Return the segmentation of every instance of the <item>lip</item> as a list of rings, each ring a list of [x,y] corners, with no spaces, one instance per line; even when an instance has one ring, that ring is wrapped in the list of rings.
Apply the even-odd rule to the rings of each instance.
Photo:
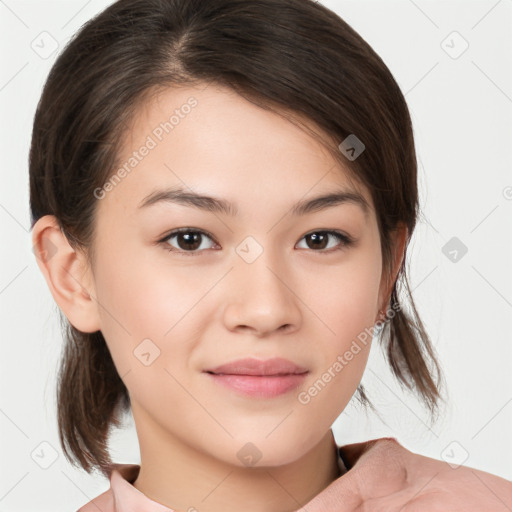
[[[218,374],[266,376],[296,374],[301,374],[307,372],[307,369],[298,365],[287,359],[277,357],[272,359],[260,360],[253,358],[248,358],[240,359],[206,370],[208,372]]]
[[[264,360],[259,360],[252,358],[245,358],[218,366],[205,372],[213,381],[238,393],[249,397],[269,398],[281,395],[291,391],[301,385],[309,371],[305,368],[301,367],[290,361],[282,358],[275,358]]]

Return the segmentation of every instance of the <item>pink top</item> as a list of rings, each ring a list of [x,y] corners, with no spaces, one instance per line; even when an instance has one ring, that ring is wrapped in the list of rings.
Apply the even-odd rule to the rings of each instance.
[[[114,464],[110,479],[110,489],[109,489],[80,508],[77,512],[175,512],[175,511],[157,502],[150,499],[132,485],[136,479],[140,469],[140,465],[132,464]],[[344,464],[338,446],[338,464],[341,474],[344,474],[347,470]]]

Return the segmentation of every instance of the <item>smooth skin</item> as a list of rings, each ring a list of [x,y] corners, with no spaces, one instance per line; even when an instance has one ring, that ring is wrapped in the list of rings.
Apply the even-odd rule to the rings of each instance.
[[[360,344],[360,351],[306,405],[298,400],[299,392],[309,390],[365,330],[373,328],[381,309],[387,306],[392,282],[402,260],[406,228],[396,231],[393,277],[383,273],[378,226],[370,194],[354,183],[321,143],[287,119],[257,106],[227,89],[211,85],[165,89],[137,112],[118,158],[123,165],[152,137],[157,142],[123,179],[98,199],[94,265],[89,267],[83,253],[72,249],[52,216],[42,217],[33,228],[33,243],[44,254],[50,243],[57,249],[50,259],[38,259],[39,266],[58,305],[74,327],[84,332],[102,331],[118,372],[129,391],[141,455],[141,469],[134,486],[148,497],[175,510],[199,509],[208,512],[239,510],[273,512],[296,511],[338,478],[334,438],[330,427],[349,402],[362,378],[371,344]],[[310,371],[301,388],[273,398],[249,398],[214,383],[204,370],[243,357],[270,358],[283,356]],[[161,202],[140,209],[141,202],[152,192],[174,186],[232,202],[238,215],[200,210],[189,205]],[[300,216],[290,214],[295,203],[342,189],[361,194],[369,206],[367,213],[356,203],[347,202]],[[155,129],[193,96],[198,104],[159,140],[154,138]],[[308,236],[333,229],[355,240],[348,246],[329,234],[320,248]],[[178,227],[201,232],[193,242],[179,235],[165,239]],[[257,463],[249,466],[239,454],[251,449]]]

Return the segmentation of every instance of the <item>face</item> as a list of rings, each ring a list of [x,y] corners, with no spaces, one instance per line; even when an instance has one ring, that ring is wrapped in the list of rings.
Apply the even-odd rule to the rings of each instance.
[[[97,217],[92,292],[97,302],[98,321],[119,373],[129,391],[138,437],[156,435],[176,445],[190,446],[217,459],[241,466],[240,449],[258,452],[261,465],[287,464],[315,446],[324,436],[357,389],[366,364],[371,340],[360,335],[373,327],[380,304],[382,273],[379,232],[370,196],[350,182],[347,174],[316,139],[279,115],[260,108],[225,88],[209,87],[167,89],[138,112],[120,155],[119,179],[109,181],[97,195]],[[207,371],[242,358],[267,359],[282,358],[298,366],[302,375],[254,376],[213,375]],[[320,196],[344,192],[360,195],[369,204],[367,212],[358,200],[332,201],[301,211],[294,206]],[[190,199],[157,200],[153,194],[179,187]],[[232,206],[223,209],[205,198],[192,205],[191,193],[218,199]]]

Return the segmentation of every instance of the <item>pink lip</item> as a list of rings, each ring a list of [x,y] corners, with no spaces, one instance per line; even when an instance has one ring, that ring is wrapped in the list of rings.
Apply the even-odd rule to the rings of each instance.
[[[205,371],[217,374],[257,375],[262,376],[276,375],[299,374],[307,372],[306,368],[301,367],[286,359],[280,358],[275,358],[264,360],[260,360],[253,358],[243,358]]]
[[[280,395],[298,387],[303,381],[308,373],[308,370],[282,358],[275,358],[262,361],[252,358],[247,358],[234,361],[206,371],[214,381],[230,388],[240,393],[250,396],[267,398]]]

